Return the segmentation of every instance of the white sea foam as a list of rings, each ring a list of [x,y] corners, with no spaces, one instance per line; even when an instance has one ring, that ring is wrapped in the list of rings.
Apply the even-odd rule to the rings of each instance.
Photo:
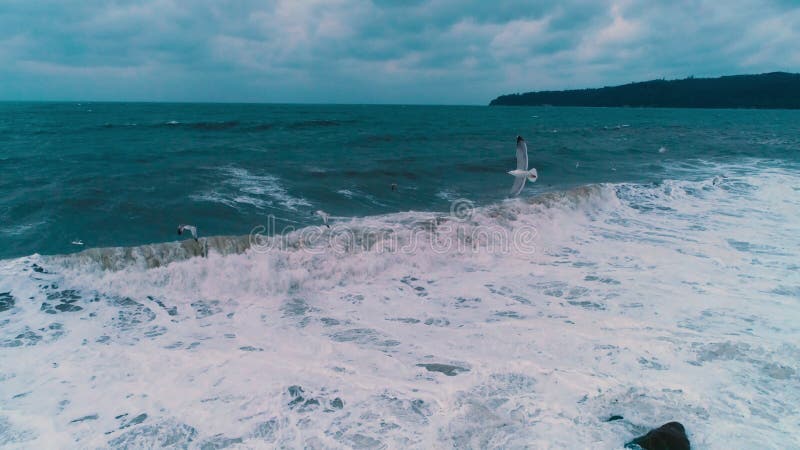
[[[684,423],[696,448],[786,448],[798,443],[800,350],[797,249],[800,244],[800,177],[789,171],[716,168],[727,177],[697,182],[667,181],[654,185],[597,185],[479,208],[465,221],[442,220],[437,214],[412,212],[353,220],[348,226],[409,242],[418,230],[430,231],[411,252],[376,244],[377,239],[365,238],[360,246],[304,246],[301,239],[269,251],[242,248],[211,252],[207,258],[166,258],[167,247],[153,247],[165,265],[119,265],[107,271],[91,261],[145,255],[143,248],[104,253],[95,249],[62,260],[35,256],[0,262],[0,292],[10,292],[15,305],[0,315],[0,428],[5,443],[22,447],[142,447],[181,443],[278,447],[617,448],[642,430],[674,419]],[[437,247],[430,236],[468,243],[471,229],[536,230],[533,248]],[[191,248],[168,250],[191,256]],[[604,422],[617,413],[626,419]]]
[[[459,198],[458,194],[450,190],[443,190],[436,193],[436,197],[448,201],[453,201]]]
[[[262,209],[276,206],[284,209],[295,210],[299,207],[312,206],[307,200],[301,197],[292,196],[281,183],[279,178],[270,174],[264,175],[256,175],[244,169],[235,167],[226,167],[221,169],[223,180],[219,185],[212,190],[190,195],[191,199],[197,201],[208,201],[223,204],[237,209],[244,205]]]
[[[367,202],[365,203],[381,206],[386,206],[385,204],[379,201],[372,195],[363,192],[357,189],[352,188],[350,189],[342,189],[335,191],[339,194],[350,200],[363,200]]]

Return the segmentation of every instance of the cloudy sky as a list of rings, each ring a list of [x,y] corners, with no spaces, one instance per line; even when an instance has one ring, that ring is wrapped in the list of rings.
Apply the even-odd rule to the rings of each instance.
[[[102,100],[362,103],[485,104],[499,94],[537,90],[594,87],[663,77],[675,78],[775,71],[800,71],[800,0],[562,0],[468,0],[115,0],[0,0],[0,100]]]

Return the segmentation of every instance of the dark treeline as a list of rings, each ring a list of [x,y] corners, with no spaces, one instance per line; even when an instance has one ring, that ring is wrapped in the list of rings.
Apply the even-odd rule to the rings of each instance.
[[[690,78],[679,80],[658,80],[639,82],[618,86],[595,89],[532,92],[521,94],[503,95],[491,101],[490,105],[532,106],[539,105],[565,106],[632,107],[722,108],[755,108],[800,109],[800,75],[780,72],[758,75],[739,75],[716,78]]]

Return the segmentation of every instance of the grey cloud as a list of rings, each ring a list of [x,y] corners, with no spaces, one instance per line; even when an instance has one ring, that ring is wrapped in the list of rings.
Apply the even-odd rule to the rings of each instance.
[[[62,98],[144,100],[453,103],[484,103],[501,93],[614,84],[664,76],[675,77],[795,69],[800,62],[800,10],[793,1],[733,0],[725,3],[707,0],[637,2],[621,0],[546,2],[514,0],[503,2],[440,0],[391,1],[385,0],[240,0],[183,2],[176,0],[122,1],[113,2],[94,0],[64,2],[7,0],[0,10],[0,99],[41,99]]]

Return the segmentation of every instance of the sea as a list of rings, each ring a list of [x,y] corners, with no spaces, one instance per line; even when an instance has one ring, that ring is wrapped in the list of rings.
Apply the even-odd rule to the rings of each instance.
[[[0,103],[0,448],[460,448],[617,449],[636,436],[672,420],[682,422],[694,448],[799,448],[800,436],[800,111],[533,107],[115,103]],[[538,179],[510,198],[517,134],[525,138]],[[176,231],[179,223],[197,226],[198,240]]]

